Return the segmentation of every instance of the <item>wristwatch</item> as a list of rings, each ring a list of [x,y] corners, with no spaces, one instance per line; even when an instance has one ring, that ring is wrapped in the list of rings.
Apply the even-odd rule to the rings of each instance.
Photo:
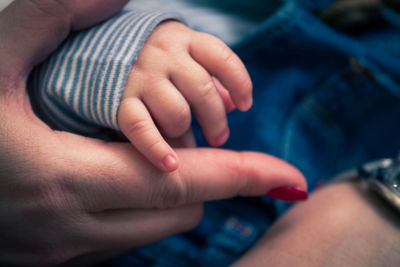
[[[364,164],[358,168],[358,175],[362,178],[368,183],[370,187],[391,204],[400,212],[400,158],[388,158],[386,159],[382,159]]]
[[[346,172],[336,177],[334,180],[356,180],[361,179],[367,183],[369,187],[394,207],[400,213],[400,157],[396,158],[387,158],[376,160],[363,164],[357,168]]]

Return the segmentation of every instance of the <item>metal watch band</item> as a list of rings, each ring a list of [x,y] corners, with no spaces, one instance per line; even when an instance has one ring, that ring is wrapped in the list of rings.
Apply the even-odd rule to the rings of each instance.
[[[400,158],[386,158],[364,164],[357,169],[359,176],[365,180],[369,184],[371,188],[375,191],[391,204],[400,212]]]
[[[400,158],[383,158],[368,162],[358,167],[345,172],[333,178],[333,181],[356,180],[362,180],[366,182],[373,191],[374,191],[394,207],[400,213]]]

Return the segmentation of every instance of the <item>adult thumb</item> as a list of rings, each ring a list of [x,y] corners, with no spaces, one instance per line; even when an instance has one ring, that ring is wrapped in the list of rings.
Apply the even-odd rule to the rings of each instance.
[[[114,14],[123,7],[127,0],[47,0],[15,0],[0,13],[0,58],[2,59],[0,65],[0,74],[8,78],[26,78],[32,68],[43,60],[63,41],[70,31],[83,29],[101,21]]]

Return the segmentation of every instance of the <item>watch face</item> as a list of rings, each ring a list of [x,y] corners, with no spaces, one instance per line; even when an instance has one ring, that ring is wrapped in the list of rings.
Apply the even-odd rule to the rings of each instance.
[[[387,167],[378,168],[376,175],[376,179],[383,183],[392,190],[393,190],[397,193],[400,194],[400,165],[397,161],[393,161],[393,163]]]
[[[400,163],[399,159],[382,159],[376,161],[370,162],[361,166],[358,170],[358,174],[362,177],[369,183],[370,187],[391,204],[400,212]]]
[[[374,190],[379,194],[391,204],[400,212],[400,164],[397,158],[386,162],[380,166],[375,169],[375,172],[370,173],[370,175],[367,180]]]

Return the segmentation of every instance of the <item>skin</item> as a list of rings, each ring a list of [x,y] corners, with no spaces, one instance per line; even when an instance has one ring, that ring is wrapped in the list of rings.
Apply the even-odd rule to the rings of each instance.
[[[307,202],[297,204],[276,222],[260,241],[234,265],[235,267],[246,266],[303,266],[308,267],[329,266],[398,266],[400,259],[400,218],[398,213],[385,202],[363,184],[351,182],[333,184],[319,190],[312,194]]]
[[[0,13],[0,118],[0,264],[52,266],[60,263],[87,264],[111,257],[132,248],[143,245],[192,228],[202,217],[202,202],[231,197],[238,195],[249,196],[262,195],[274,188],[284,186],[306,188],[305,179],[297,169],[274,157],[258,153],[196,148],[176,149],[176,153],[180,159],[180,167],[175,171],[167,173],[161,171],[148,162],[132,145],[123,143],[109,143],[64,132],[53,131],[33,114],[26,90],[27,77],[34,66],[43,60],[58,46],[71,30],[78,30],[90,26],[115,13],[124,5],[126,1],[106,0],[99,1],[61,0],[17,0]]]
[[[191,122],[191,108],[195,115],[210,145],[219,146],[227,141],[229,134],[226,112],[234,106],[243,111],[248,110],[252,103],[252,84],[249,76],[242,62],[222,41],[208,34],[193,31],[180,22],[172,21],[167,21],[158,26],[149,37],[141,51],[128,78],[118,113],[118,120],[121,130],[141,153],[160,170],[171,171],[178,169],[178,159],[175,152],[163,137],[170,138],[177,138],[189,131]]]

